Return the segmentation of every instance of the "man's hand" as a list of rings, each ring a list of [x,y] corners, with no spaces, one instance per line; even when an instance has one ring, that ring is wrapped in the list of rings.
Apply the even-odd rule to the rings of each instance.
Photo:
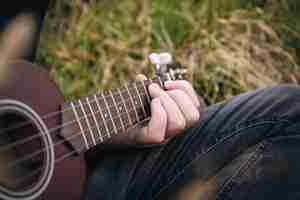
[[[149,86],[149,92],[152,98],[151,107],[151,118],[148,124],[140,129],[132,132],[134,141],[135,139],[134,143],[139,144],[161,144],[166,142],[170,138],[182,133],[185,129],[190,127],[194,125],[198,120],[200,116],[199,111],[200,103],[196,94],[193,88],[189,82],[184,80],[180,80],[176,81],[170,81],[165,83],[166,92],[162,89],[156,84],[154,83]]]
[[[183,80],[176,81],[165,82],[166,92],[156,84],[151,84],[149,87],[149,92],[152,98],[151,105],[151,118],[146,124],[140,125],[128,130],[126,133],[120,134],[109,140],[102,144],[102,150],[120,149],[132,146],[149,146],[167,143],[166,142],[171,138],[179,134],[183,133],[184,130],[194,125],[198,120],[200,116],[199,112],[200,104],[198,97],[190,83]],[[140,80],[147,79],[143,75],[136,77]]]

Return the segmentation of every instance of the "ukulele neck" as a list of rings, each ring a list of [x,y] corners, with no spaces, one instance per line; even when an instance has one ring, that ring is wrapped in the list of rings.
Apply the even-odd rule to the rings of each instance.
[[[163,83],[159,77],[154,78],[156,79],[136,82],[127,85],[120,88],[114,89],[109,91],[101,92],[91,96],[81,98],[73,101],[67,102],[62,105],[62,121],[63,127],[60,134],[78,153],[84,152],[100,144],[118,134],[126,134],[127,130],[135,126],[139,123],[149,118],[151,114],[150,111],[150,104],[151,98],[148,91],[148,87],[153,81],[162,87]]]

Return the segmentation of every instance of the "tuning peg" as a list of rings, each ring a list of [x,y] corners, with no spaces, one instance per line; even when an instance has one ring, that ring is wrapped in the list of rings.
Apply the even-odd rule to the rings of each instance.
[[[150,62],[156,66],[156,73],[159,74],[160,74],[161,70],[161,67],[164,66],[165,66],[172,63],[173,60],[171,54],[166,52],[162,52],[164,53],[151,53],[149,56]]]

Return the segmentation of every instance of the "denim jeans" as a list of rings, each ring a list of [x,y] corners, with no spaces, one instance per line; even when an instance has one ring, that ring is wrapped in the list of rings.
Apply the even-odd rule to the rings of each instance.
[[[140,149],[130,149],[123,151],[99,154],[99,158],[94,169],[89,178],[84,199],[91,200],[108,200],[112,199],[123,200],[155,200],[159,199],[190,200],[238,200],[283,199],[287,200],[294,199],[300,199],[300,87],[288,85],[279,85],[272,87],[249,92],[235,97],[228,101],[208,107],[202,114],[199,123],[165,145],[160,147]]]

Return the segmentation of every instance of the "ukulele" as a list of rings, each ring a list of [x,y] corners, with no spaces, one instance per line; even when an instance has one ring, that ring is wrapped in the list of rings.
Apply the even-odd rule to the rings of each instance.
[[[153,81],[163,87],[164,81],[181,78],[185,70],[180,68],[174,68],[170,54],[164,53],[162,54],[151,54],[150,59],[156,66],[156,75],[154,79],[130,83],[125,86],[108,91],[100,92],[94,95],[81,98],[77,100],[66,102],[54,83],[49,77],[48,73],[40,67],[24,61],[17,61],[11,62],[1,71],[0,84],[0,200],[37,200],[44,199],[49,200],[60,199],[79,200],[82,195],[87,173],[84,152],[94,148],[117,134],[125,134],[127,130],[150,117],[150,104],[151,98],[148,92],[148,87]]]

